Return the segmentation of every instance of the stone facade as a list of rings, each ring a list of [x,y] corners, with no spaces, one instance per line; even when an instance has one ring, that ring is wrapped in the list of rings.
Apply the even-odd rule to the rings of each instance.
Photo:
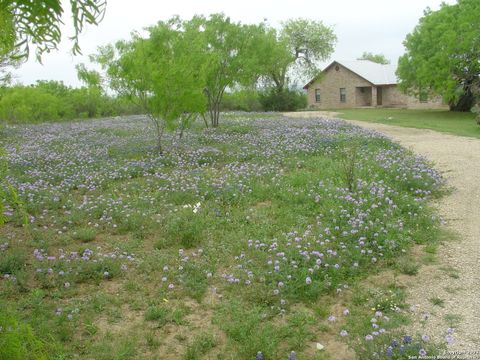
[[[405,94],[400,91],[396,84],[376,85],[365,79],[339,63],[334,62],[324,70],[318,79],[314,79],[303,88],[307,90],[308,100],[308,106],[311,108],[326,109],[331,109],[361,107],[381,107],[426,108],[448,108],[442,102],[440,98],[430,99],[426,102],[422,102],[417,98]],[[340,96],[341,91],[345,93],[345,97]]]

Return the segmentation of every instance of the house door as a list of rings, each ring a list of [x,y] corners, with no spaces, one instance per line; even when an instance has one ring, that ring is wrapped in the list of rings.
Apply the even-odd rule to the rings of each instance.
[[[377,105],[380,106],[382,105],[382,89],[383,88],[379,87],[377,89]]]

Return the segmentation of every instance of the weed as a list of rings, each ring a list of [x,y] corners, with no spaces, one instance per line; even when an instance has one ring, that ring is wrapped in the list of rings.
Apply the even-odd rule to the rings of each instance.
[[[8,274],[15,275],[25,267],[26,263],[26,255],[23,250],[15,249],[17,250],[8,251],[7,253],[3,253],[0,258],[0,274]]]
[[[453,328],[458,327],[458,324],[462,322],[463,318],[461,315],[457,314],[446,314],[445,316],[444,314],[444,319],[447,323],[449,327]]]
[[[413,259],[406,257],[400,257],[396,262],[395,266],[400,272],[404,274],[413,276],[418,274],[419,266]]]
[[[72,236],[74,240],[78,240],[84,243],[87,243],[92,241],[95,240],[97,234],[95,229],[91,228],[79,228],[74,232]]]
[[[191,344],[188,345],[186,352],[184,356],[184,360],[197,360],[201,359],[203,355],[208,354],[206,353],[217,345],[217,341],[213,335],[206,333],[202,333],[194,338]]]
[[[446,302],[442,299],[438,297],[433,297],[429,299],[432,304],[436,306],[444,307],[444,303]]]
[[[440,269],[445,272],[448,276],[452,278],[457,279],[460,277],[459,270],[451,266],[444,266],[446,267],[441,267]]]

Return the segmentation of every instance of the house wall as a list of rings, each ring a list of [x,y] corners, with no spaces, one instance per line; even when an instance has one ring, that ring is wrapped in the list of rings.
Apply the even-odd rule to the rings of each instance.
[[[356,95],[356,87],[371,87],[372,84],[344,67],[338,64],[338,72],[336,69],[337,64],[335,63],[322,73],[319,80],[317,80],[309,86],[307,91],[308,97],[308,103],[309,107],[322,109],[333,108],[349,108],[357,106]],[[346,102],[340,102],[340,88],[346,88]],[[319,104],[315,100],[315,89],[320,89],[321,95],[321,100]]]
[[[449,107],[443,103],[441,97],[437,97],[429,98],[427,102],[420,102],[419,98],[405,94],[399,90],[396,85],[390,85],[386,86],[383,86],[383,106],[400,107],[404,107],[414,109],[444,109]]]
[[[326,109],[339,108],[351,108],[361,106],[377,106],[377,88],[371,83],[339,64],[334,63],[322,73],[319,78],[309,85],[307,90],[308,106],[311,108]],[[420,102],[418,98],[403,93],[398,89],[397,85],[385,85],[380,87],[382,88],[382,106],[387,107],[401,107],[417,109],[428,108],[430,109],[435,108],[441,109],[448,108],[439,97],[433,98],[426,102]],[[346,88],[346,102],[340,102],[340,88]],[[321,101],[316,103],[315,94],[315,89],[320,89],[321,97]],[[363,93],[358,89],[363,86],[365,89]],[[338,71],[335,69],[338,65]]]
[[[372,88],[370,87],[356,87],[355,91],[356,99],[356,106],[371,106],[372,98]]]

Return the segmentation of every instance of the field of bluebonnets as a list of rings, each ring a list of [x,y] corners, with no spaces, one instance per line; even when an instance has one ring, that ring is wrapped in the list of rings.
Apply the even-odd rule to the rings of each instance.
[[[0,234],[0,341],[6,354],[29,354],[24,358],[81,359],[295,359],[390,358],[432,353],[427,334],[402,333],[404,326],[413,320],[405,301],[405,289],[396,282],[396,277],[414,274],[418,267],[409,252],[420,245],[434,250],[439,224],[427,201],[444,190],[444,181],[425,161],[380,135],[333,119],[290,119],[276,115],[226,114],[219,129],[204,129],[199,122],[180,139],[174,134],[167,135],[164,154],[156,154],[154,133],[144,116],[115,119],[5,127],[2,136],[9,184],[17,190],[18,199],[10,199],[5,210],[7,222]],[[383,276],[384,281],[369,283],[369,278]]]

